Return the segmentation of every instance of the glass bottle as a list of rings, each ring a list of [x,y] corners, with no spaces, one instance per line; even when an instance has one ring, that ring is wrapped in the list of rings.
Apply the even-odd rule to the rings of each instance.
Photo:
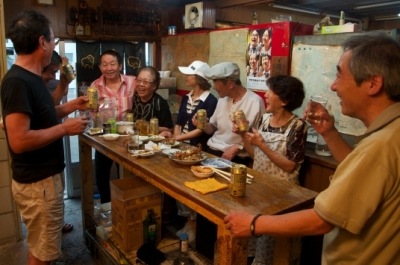
[[[112,103],[108,97],[104,97],[104,102],[100,105],[99,110],[100,115],[102,124],[103,123],[107,123],[110,118],[112,119],[113,117],[115,120],[115,113],[114,108]]]
[[[144,233],[143,237],[144,243],[148,243],[155,246],[156,244],[156,227],[157,227],[155,219],[153,217],[153,211],[152,209],[148,209],[147,216],[143,223],[143,231]]]
[[[94,209],[94,216],[95,220],[99,218],[101,214],[102,210],[101,205],[101,198],[100,194],[97,194],[97,193],[93,195]]]
[[[257,15],[255,11],[253,11],[252,20],[252,25],[258,25],[258,20]]]

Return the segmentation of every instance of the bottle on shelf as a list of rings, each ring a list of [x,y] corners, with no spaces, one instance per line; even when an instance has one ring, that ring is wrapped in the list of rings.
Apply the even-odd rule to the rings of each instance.
[[[253,11],[252,20],[252,25],[258,25],[258,20],[257,15],[255,11]]]
[[[156,221],[153,216],[153,211],[152,209],[148,209],[147,214],[147,218],[144,220],[143,225],[143,230],[144,234],[143,235],[143,239],[144,243],[147,243],[155,246],[156,244],[156,234],[157,226]]]

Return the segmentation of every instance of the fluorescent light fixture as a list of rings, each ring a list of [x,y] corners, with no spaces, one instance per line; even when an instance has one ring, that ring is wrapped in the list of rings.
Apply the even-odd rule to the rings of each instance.
[[[347,20],[356,21],[358,22],[362,19],[356,18],[345,16],[345,20]],[[327,14],[325,15],[331,17],[335,18],[339,18],[340,20],[340,16],[339,15]]]
[[[391,5],[400,4],[400,1],[390,1],[392,2],[381,3],[366,5],[359,6],[355,6],[354,9],[364,9],[378,7],[387,6]]]
[[[374,18],[374,21],[381,21],[392,20],[396,20],[400,19],[400,16],[398,15],[396,16],[382,17],[378,17]]]
[[[320,14],[322,13],[313,11],[302,9],[286,6],[281,5],[277,4],[272,4],[274,3],[268,5],[271,6],[275,8],[278,8],[287,10],[300,12],[304,13],[318,15],[322,15]]]

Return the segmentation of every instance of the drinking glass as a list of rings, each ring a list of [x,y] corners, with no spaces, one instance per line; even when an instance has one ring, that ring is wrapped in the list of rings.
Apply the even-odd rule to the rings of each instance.
[[[310,97],[309,111],[306,116],[311,116],[315,123],[319,122],[319,118],[320,114],[318,113],[318,109],[321,109],[320,105],[324,108],[325,108],[327,103],[327,99],[319,95],[314,95]],[[325,141],[322,135],[318,134],[315,149],[315,153],[322,156],[331,156],[331,153],[328,146]]]
[[[140,133],[139,131],[140,136],[148,136],[149,132],[149,123],[146,121],[141,121],[140,126]]]
[[[129,136],[127,147],[127,149],[129,153],[133,153],[135,151],[140,149],[140,144],[138,131],[132,130],[128,130],[128,132],[127,132]]]

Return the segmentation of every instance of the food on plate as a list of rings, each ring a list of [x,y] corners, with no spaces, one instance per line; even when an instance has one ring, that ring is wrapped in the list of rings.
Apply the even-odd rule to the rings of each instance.
[[[136,154],[139,155],[145,155],[153,153],[149,150],[139,150],[139,152],[138,150]]]
[[[153,150],[159,151],[161,148],[161,147],[157,145],[154,145],[152,146]]]
[[[210,167],[202,166],[192,166],[191,168],[194,172],[201,173],[212,173],[213,171],[214,170]]]
[[[150,139],[151,141],[155,142],[159,142],[165,139],[165,138],[164,136],[154,135],[155,136],[151,136]]]
[[[203,155],[200,153],[202,148],[201,144],[198,144],[196,147],[192,146],[187,149],[187,150],[176,152],[172,155],[172,158],[178,160],[199,160],[203,159]]]
[[[166,139],[162,142],[166,145],[174,145],[175,141],[175,138],[167,138],[169,139]]]

